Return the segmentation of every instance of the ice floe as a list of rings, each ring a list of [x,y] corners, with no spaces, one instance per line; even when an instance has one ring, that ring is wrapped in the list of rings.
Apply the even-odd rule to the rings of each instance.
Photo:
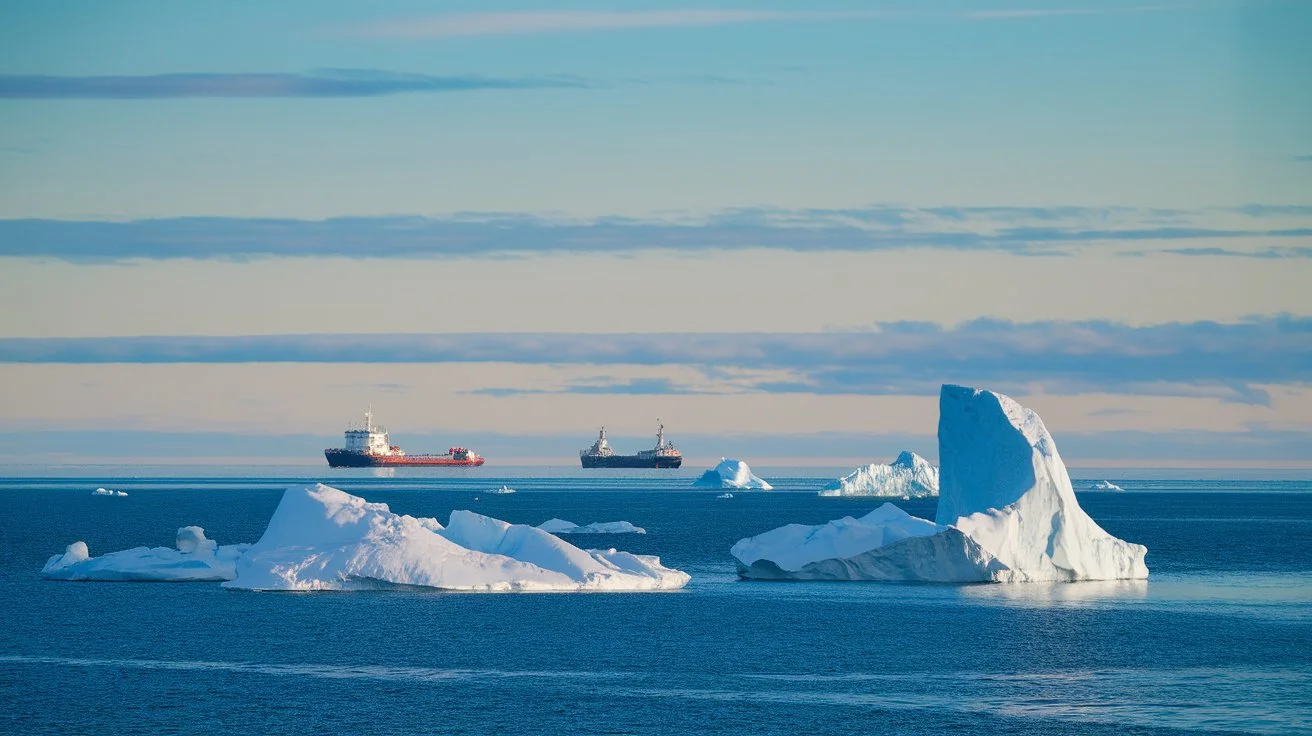
[[[516,489],[510,488],[504,485],[499,488],[486,491],[486,493],[494,495],[505,495],[517,493]]]
[[[91,495],[96,496],[125,497],[129,495],[127,492],[108,489],[101,487],[103,488],[98,488],[92,491]]]
[[[745,462],[734,459],[722,458],[721,462],[714,468],[704,472],[702,476],[694,483],[694,487],[707,488],[752,490],[771,490],[772,486],[752,473],[750,468]]]
[[[818,494],[822,496],[860,496],[914,498],[937,496],[939,492],[939,470],[926,460],[912,451],[904,451],[890,464],[873,464],[857,468],[851,473],[826,485]]]
[[[218,546],[216,542],[206,537],[201,526],[187,526],[179,529],[176,536],[176,548],[158,547],[154,548],[140,547],[91,557],[86,542],[78,541],[69,545],[64,554],[52,556],[42,570],[42,576],[49,579],[78,581],[127,582],[210,582],[234,579],[236,560],[252,545],[244,544]]]
[[[321,484],[287,490],[260,540],[238,561],[236,579],[223,583],[225,587],[264,590],[345,590],[397,586],[417,586],[460,591],[631,591],[681,588],[690,580],[688,574],[661,566],[658,558],[611,550],[582,550],[539,528],[508,523],[468,511],[453,511],[445,528],[435,520],[394,514],[385,504],[374,503]]]
[[[1107,480],[1103,480],[1093,484],[1092,490],[1107,491],[1120,492],[1125,490],[1123,488]]]
[[[537,528],[554,534],[627,533],[646,534],[646,530],[627,521],[603,522],[595,522],[585,525],[580,525],[556,517],[536,526]]]
[[[724,493],[716,496],[717,499],[731,499],[734,497],[732,493]]]
[[[731,549],[743,577],[806,579],[881,580],[918,580],[938,582],[1006,582],[1140,579],[1148,577],[1144,547],[1110,536],[1079,507],[1066,469],[1039,415],[1002,394],[945,384],[940,393],[939,445],[941,488],[935,522],[916,518],[887,503],[861,519],[846,518],[818,526],[789,525],[739,542]]]

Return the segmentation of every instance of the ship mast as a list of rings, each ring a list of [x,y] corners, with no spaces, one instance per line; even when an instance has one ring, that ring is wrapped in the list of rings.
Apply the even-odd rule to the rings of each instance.
[[[663,449],[665,444],[663,432],[663,423],[660,423],[660,419],[658,417],[658,432],[657,439],[658,437],[657,449]]]
[[[372,417],[372,407],[370,403],[365,413],[365,430],[369,432],[373,432]]]

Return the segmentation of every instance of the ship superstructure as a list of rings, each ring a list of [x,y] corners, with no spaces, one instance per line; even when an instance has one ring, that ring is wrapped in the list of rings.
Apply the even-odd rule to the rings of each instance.
[[[404,466],[482,466],[486,460],[472,450],[462,447],[451,447],[446,454],[408,454],[398,446],[390,444],[389,435],[383,427],[374,424],[371,407],[365,412],[363,425],[358,428],[348,428],[345,432],[345,447],[325,449],[325,456],[330,467],[381,467]]]
[[[598,438],[590,448],[579,451],[582,468],[680,468],[682,461],[682,454],[673,444],[665,439],[663,425],[658,421],[657,443],[654,448],[640,451],[633,455],[617,455],[609,444],[604,426],[600,430]]]

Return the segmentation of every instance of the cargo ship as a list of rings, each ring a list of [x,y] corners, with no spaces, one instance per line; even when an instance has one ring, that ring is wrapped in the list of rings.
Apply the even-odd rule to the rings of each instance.
[[[408,454],[398,446],[390,444],[387,432],[381,427],[374,425],[372,412],[370,408],[365,413],[365,421],[362,428],[348,428],[345,432],[345,447],[325,449],[324,453],[330,467],[384,467],[407,466],[482,466],[486,460],[472,450],[461,447],[451,447],[446,454]]]
[[[634,455],[617,455],[609,445],[604,426],[600,430],[599,437],[590,448],[579,451],[582,468],[666,468],[671,469],[680,468],[682,461],[682,454],[673,445],[665,440],[663,424],[659,424],[656,446],[652,449],[639,451]]]

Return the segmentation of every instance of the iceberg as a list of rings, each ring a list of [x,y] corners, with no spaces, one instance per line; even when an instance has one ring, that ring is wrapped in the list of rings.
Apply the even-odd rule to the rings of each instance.
[[[904,451],[890,464],[872,464],[857,468],[851,473],[826,485],[817,495],[824,496],[863,496],[909,498],[919,498],[937,496],[939,492],[939,470],[915,452]]]
[[[945,384],[940,393],[939,450],[941,461],[941,490],[935,522],[916,518],[887,503],[859,520],[848,517],[819,526],[788,525],[738,542],[731,549],[742,577],[771,579],[898,580],[938,582],[1060,582],[1147,578],[1146,547],[1111,537],[1078,506],[1068,473],[1040,416],[1005,395]]]
[[[161,547],[153,548],[142,547],[91,557],[86,542],[78,541],[69,545],[63,554],[52,556],[41,571],[43,577],[56,580],[118,582],[211,582],[231,580],[236,576],[235,562],[251,545],[245,544],[218,546],[215,541],[207,538],[200,526],[188,526],[178,529],[174,548]]]
[[[1120,492],[1125,490],[1123,488],[1107,480],[1103,480],[1093,484],[1092,490],[1107,491]]]
[[[734,494],[730,493],[724,493],[716,496],[717,499],[732,499]]]
[[[125,492],[108,489],[102,487],[92,491],[91,495],[96,496],[127,497],[129,494]]]
[[[517,493],[516,489],[509,488],[508,486],[503,485],[502,487],[486,491],[486,493],[494,495],[505,495]]]
[[[603,522],[594,522],[583,526],[557,518],[553,518],[535,527],[554,534],[616,533],[627,533],[646,534],[646,530],[636,526],[627,521]]]
[[[580,549],[539,528],[509,523],[467,511],[453,511],[445,528],[436,519],[421,519],[391,512],[386,504],[370,502],[322,484],[286,490],[261,539],[238,560],[235,579],[225,582],[223,587],[260,590],[354,590],[396,586],[418,586],[446,590],[491,592],[568,591],[637,591],[682,588],[690,579],[686,573],[661,566],[659,558],[617,551]]]
[[[734,459],[722,458],[721,462],[714,468],[704,472],[702,476],[694,483],[694,487],[723,489],[760,490],[771,490],[772,486],[752,473],[750,468],[745,462]]]

